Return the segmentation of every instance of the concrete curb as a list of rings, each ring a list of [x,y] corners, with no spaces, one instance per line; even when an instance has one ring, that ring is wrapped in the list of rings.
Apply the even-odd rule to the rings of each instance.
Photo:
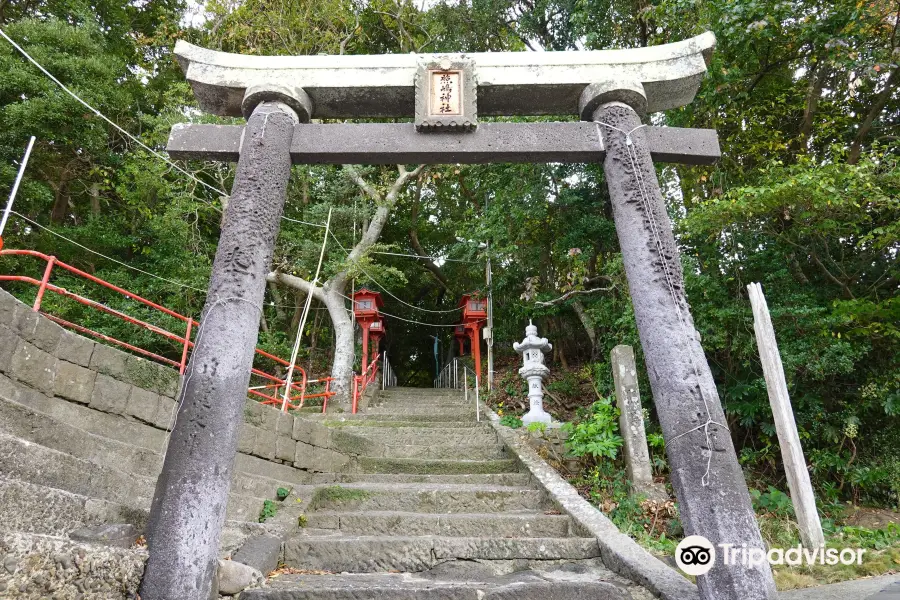
[[[698,600],[699,596],[696,586],[638,545],[634,540],[620,532],[616,526],[601,512],[581,497],[575,488],[567,482],[510,428],[500,425],[498,415],[482,403],[482,411],[500,438],[530,473],[535,482],[544,488],[554,503],[588,533],[597,539],[603,561],[609,569],[642,585],[658,597],[667,600]]]

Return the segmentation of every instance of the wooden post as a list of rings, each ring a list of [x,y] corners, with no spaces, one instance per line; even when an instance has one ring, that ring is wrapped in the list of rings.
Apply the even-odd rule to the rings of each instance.
[[[777,433],[791,497],[799,528],[800,537],[804,545],[811,548],[824,546],[825,541],[812,487],[794,417],[787,388],[783,367],[766,301],[760,283],[752,283],[747,286],[754,317],[754,329]]]

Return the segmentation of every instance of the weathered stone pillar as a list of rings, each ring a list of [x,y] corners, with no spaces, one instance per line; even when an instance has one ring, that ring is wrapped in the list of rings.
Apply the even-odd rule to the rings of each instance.
[[[148,534],[150,554],[140,590],[142,600],[206,600],[213,583],[237,447],[257,336],[266,280],[283,209],[291,165],[290,145],[297,118],[296,111],[283,102],[256,102],[247,123],[231,197],[226,209],[199,332],[182,387],[179,408],[156,489]]]
[[[612,349],[610,356],[616,399],[620,414],[620,429],[624,442],[625,459],[627,476],[633,493],[646,495],[648,499],[662,501],[668,498],[663,487],[653,482],[651,465],[646,436],[633,347],[626,345],[617,345]]]
[[[582,117],[597,122],[605,145],[604,169],[640,338],[655,403],[666,442],[671,474],[686,534],[704,536],[717,547],[720,543],[764,549],[743,474],[738,462],[718,394],[687,303],[679,254],[640,119],[633,106],[640,110],[647,104],[640,84],[622,87],[588,87],[582,97]],[[709,600],[750,600],[775,599],[776,592],[769,564],[753,568],[740,564],[724,565],[720,551],[712,570],[696,579],[702,598]]]

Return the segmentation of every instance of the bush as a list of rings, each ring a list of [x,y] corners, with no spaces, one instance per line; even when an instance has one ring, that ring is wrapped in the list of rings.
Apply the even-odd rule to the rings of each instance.
[[[588,414],[583,420],[575,423],[565,423],[562,428],[569,434],[566,443],[567,450],[575,457],[590,456],[596,459],[601,457],[615,459],[624,440],[618,433],[618,422],[619,410],[615,407],[611,398],[607,397],[593,403]]]
[[[509,427],[513,429],[517,429],[522,427],[523,423],[521,419],[513,415],[506,415],[500,418],[500,424]]]

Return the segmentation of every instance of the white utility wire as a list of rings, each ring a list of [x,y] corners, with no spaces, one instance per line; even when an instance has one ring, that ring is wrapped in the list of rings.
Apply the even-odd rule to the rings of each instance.
[[[357,266],[364,275],[391,297],[403,304],[411,308],[425,312],[440,314],[452,313],[460,311],[464,307],[458,307],[454,309],[446,310],[435,310],[427,309],[415,306],[408,303],[399,298],[392,293],[382,284],[366,271],[357,265]],[[348,257],[350,256],[350,252],[342,244],[332,231],[331,236]]]
[[[20,184],[27,164],[35,141],[35,136],[31,136],[15,180],[11,190],[7,205],[0,220],[0,238],[1,238],[8,220]]]
[[[185,169],[179,166],[160,152],[154,150],[85,101],[71,90],[39,63],[0,28],[0,35],[5,39],[23,56],[64,91],[75,100],[142,148],[169,165],[195,182],[222,196],[230,196],[227,192],[201,180]],[[283,220],[321,228],[323,225],[282,216]],[[222,212],[219,208],[206,201],[200,199],[216,210]]]
[[[420,259],[426,259],[434,261],[446,261],[459,262],[473,264],[478,261],[472,261],[461,259],[446,258],[442,257],[425,256],[410,254],[387,252],[372,252],[372,254],[388,255],[393,256],[406,257]]]
[[[282,412],[287,412],[294,369],[300,345],[302,335],[309,312],[315,289],[318,283],[318,279],[320,274],[328,239],[328,235],[330,231],[330,224],[332,213],[331,209],[329,209],[321,251],[316,272],[313,280],[310,285],[311,289],[308,293],[293,347],[287,375],[282,407]],[[301,407],[303,400],[303,395],[306,390],[301,390]]]
[[[221,195],[227,196],[227,193],[201,180],[186,170],[180,167],[163,155],[149,147],[133,135],[121,127],[78,96],[54,76],[31,56],[0,28],[0,35],[8,41],[17,51],[74,99],[86,108],[144,149],[196,182]]]
[[[460,324],[442,324],[422,322],[402,317],[388,313],[382,310],[378,310],[379,314],[385,316],[411,323],[416,324],[434,327],[450,327],[454,328],[460,326]],[[337,294],[341,297],[352,302],[352,299],[343,294]],[[483,322],[487,319],[480,319],[476,322]]]

